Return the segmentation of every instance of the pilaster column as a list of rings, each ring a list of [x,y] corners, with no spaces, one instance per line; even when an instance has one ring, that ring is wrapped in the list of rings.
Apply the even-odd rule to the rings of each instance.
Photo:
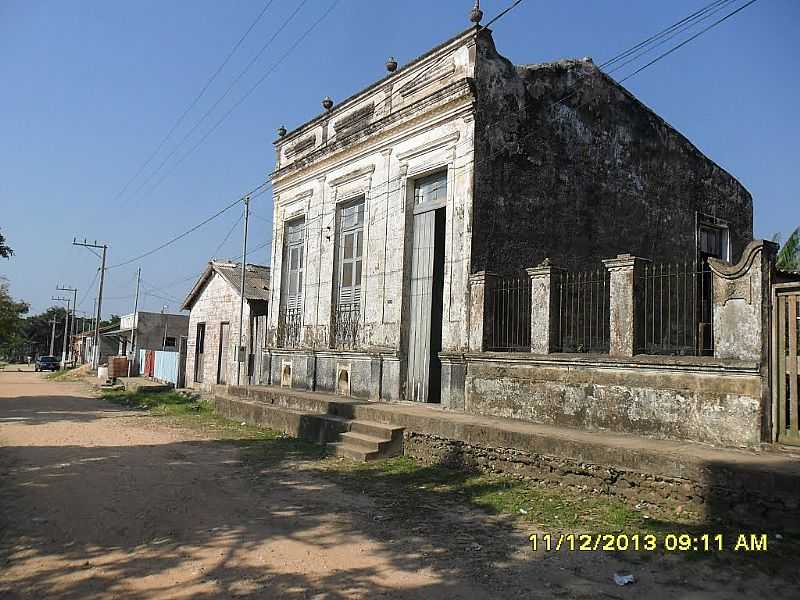
[[[558,287],[562,270],[552,265],[549,259],[545,259],[541,264],[536,267],[526,269],[531,281],[531,314],[530,318],[531,336],[531,353],[546,354],[555,351],[559,312],[559,304]]]
[[[609,317],[610,335],[609,354],[613,356],[633,356],[642,343],[641,336],[643,328],[641,293],[636,284],[642,269],[649,260],[627,254],[620,254],[616,258],[603,260],[604,265],[610,273],[610,304]]]
[[[471,275],[469,279],[470,289],[469,349],[475,352],[484,351],[487,346],[486,340],[490,338],[494,324],[492,318],[493,304],[491,292],[494,288],[498,277],[494,272],[481,271]]]

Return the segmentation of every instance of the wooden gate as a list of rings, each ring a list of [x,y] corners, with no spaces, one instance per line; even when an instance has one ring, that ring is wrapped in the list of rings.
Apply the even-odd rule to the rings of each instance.
[[[773,291],[772,374],[773,402],[776,409],[774,420],[776,427],[776,440],[780,443],[800,445],[800,427],[799,423],[800,403],[799,399],[800,383],[798,376],[800,372],[800,357],[798,353],[798,340],[800,336],[800,283],[785,283],[773,286]]]

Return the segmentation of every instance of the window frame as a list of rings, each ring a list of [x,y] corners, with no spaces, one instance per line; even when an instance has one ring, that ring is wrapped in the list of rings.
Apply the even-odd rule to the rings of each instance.
[[[281,307],[289,310],[302,309],[304,293],[305,261],[305,244],[306,224],[304,216],[298,216],[284,222],[283,260],[281,293]],[[294,227],[298,228],[297,234],[300,239],[290,240],[291,230]],[[298,258],[298,268],[292,268],[293,254],[296,250]],[[291,293],[293,273],[297,275],[295,293]]]
[[[366,255],[365,239],[366,199],[363,195],[337,205],[336,223],[335,250],[336,264],[334,294],[334,303],[337,308],[349,305],[354,309],[360,309],[363,288],[364,266]],[[345,219],[349,212],[354,210],[356,216],[354,224],[345,224]],[[353,238],[351,257],[346,256],[347,249],[346,240],[351,234]],[[345,268],[350,266],[349,279],[349,285],[344,286],[345,274]]]

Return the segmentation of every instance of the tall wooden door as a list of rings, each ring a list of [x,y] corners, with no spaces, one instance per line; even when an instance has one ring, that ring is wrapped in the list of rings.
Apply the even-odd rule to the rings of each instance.
[[[778,442],[787,444],[800,445],[800,353],[797,348],[800,338],[800,284],[779,284],[774,287],[773,342],[773,357],[772,374],[773,400],[776,404],[777,413],[776,424],[776,437]]]
[[[217,384],[223,385],[227,383],[226,379],[228,363],[229,341],[229,323],[223,321],[220,326],[219,346],[217,372]]]
[[[446,185],[446,173],[441,173],[415,182],[415,198],[410,293],[408,360],[406,399],[419,402],[436,402],[440,401],[441,365],[438,355],[442,346],[442,311],[444,268],[444,244]]]
[[[205,323],[198,323],[196,332],[195,353],[194,376],[194,381],[198,383],[203,383],[204,367],[204,355],[205,333]]]
[[[185,373],[186,367],[188,344],[188,340],[187,336],[180,336],[179,341],[179,360],[176,387],[181,388],[185,387],[186,381]]]

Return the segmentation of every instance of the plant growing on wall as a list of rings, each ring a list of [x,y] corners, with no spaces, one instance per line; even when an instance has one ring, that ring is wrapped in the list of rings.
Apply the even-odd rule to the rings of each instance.
[[[784,270],[793,271],[800,271],[800,227],[797,227],[790,235],[779,251],[776,262],[777,267]],[[775,234],[772,241],[780,244],[780,234]]]

